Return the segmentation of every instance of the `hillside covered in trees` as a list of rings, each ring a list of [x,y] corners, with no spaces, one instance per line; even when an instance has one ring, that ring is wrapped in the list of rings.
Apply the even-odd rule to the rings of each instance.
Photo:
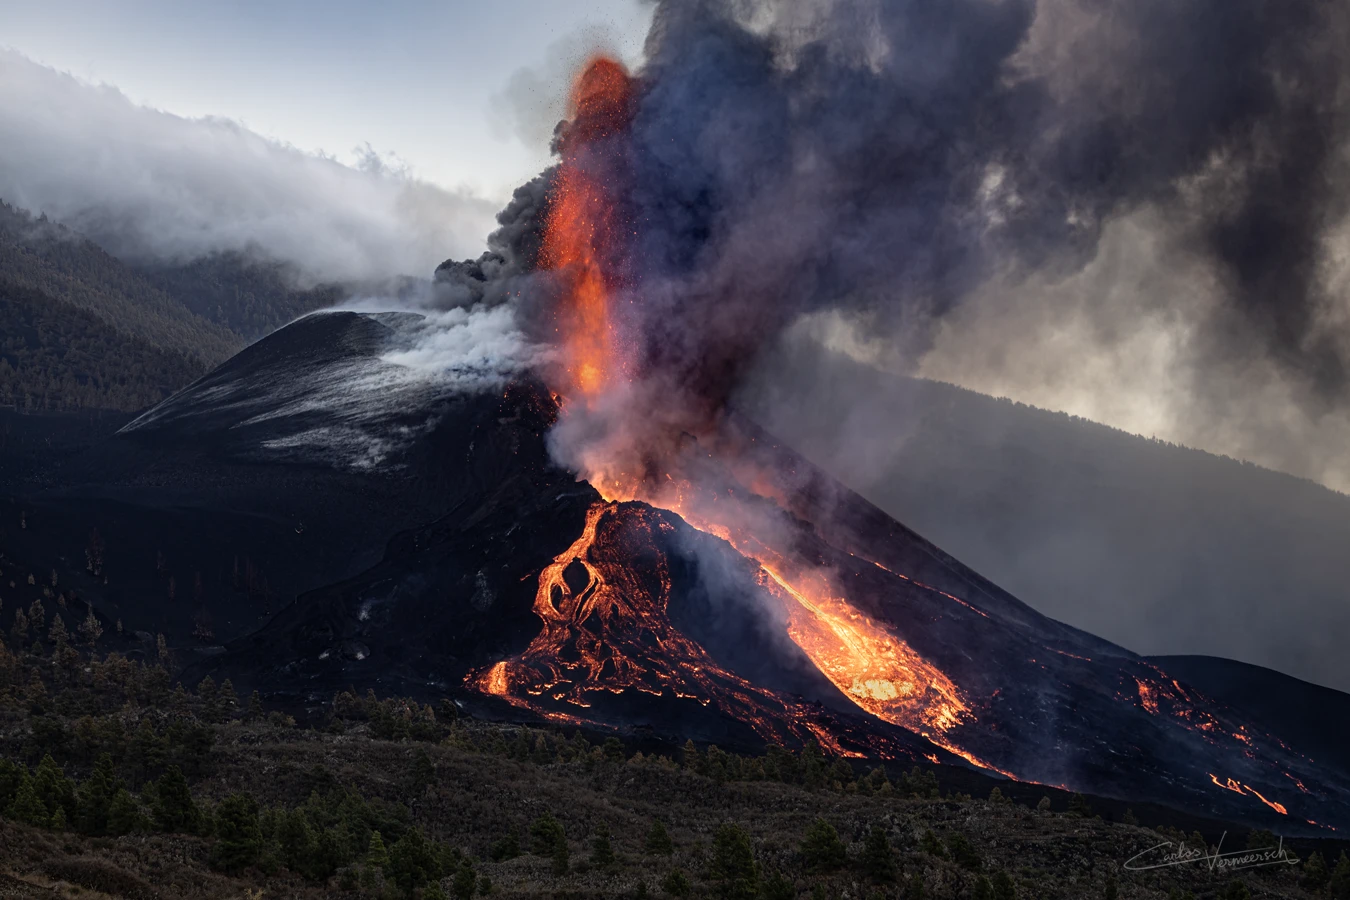
[[[80,895],[133,898],[334,897],[428,900],[539,897],[928,900],[1286,898],[1350,896],[1350,860],[1335,841],[1282,842],[1267,831],[1224,833],[1221,822],[1188,831],[1158,809],[1142,810],[1032,784],[994,783],[961,769],[893,766],[828,757],[817,746],[744,755],[692,744],[672,747],[543,725],[506,725],[463,717],[450,697],[436,709],[403,699],[341,692],[306,724],[206,677],[191,691],[173,683],[174,658],[162,640],[147,653],[102,649],[128,645],[119,628],[70,601],[17,610],[0,652],[0,896],[26,898]],[[1223,868],[1196,862],[1135,871],[1123,863],[1159,845],[1224,856]]]
[[[341,300],[342,290],[334,286],[296,287],[293,274],[279,264],[252,261],[239,255],[223,255],[172,265],[132,265],[107,253],[96,244],[61,225],[0,201],[0,396],[0,405],[32,410],[109,409],[131,411],[152,405],[201,375],[255,339],[298,316]]]

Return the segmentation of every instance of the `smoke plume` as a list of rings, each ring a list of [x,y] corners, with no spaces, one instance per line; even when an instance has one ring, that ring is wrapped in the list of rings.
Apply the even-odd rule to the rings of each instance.
[[[1065,373],[1085,371],[1103,417],[1146,420],[1203,408],[1211,442],[1258,408],[1268,415],[1244,438],[1247,447],[1289,442],[1287,403],[1307,422],[1343,414],[1350,335],[1346,328],[1347,134],[1350,10],[1327,3],[1196,0],[955,0],[947,2],[659,2],[623,128],[568,150],[568,123],[556,143],[566,161],[606,188],[624,239],[601,247],[612,293],[612,325],[627,353],[626,377],[555,441],[561,460],[584,468],[589,446],[657,456],[672,433],[698,433],[717,417],[749,365],[795,322],[824,316],[892,368],[1019,392],[1085,390]],[[538,233],[551,201],[548,175],[522,192],[504,220],[514,243],[495,247],[474,279],[477,297],[492,295],[490,268],[524,274],[537,264]],[[525,315],[542,335],[558,326],[547,285],[540,284]],[[1126,402],[1110,407],[1117,380],[1128,376]],[[1239,392],[1262,385],[1259,403]]]

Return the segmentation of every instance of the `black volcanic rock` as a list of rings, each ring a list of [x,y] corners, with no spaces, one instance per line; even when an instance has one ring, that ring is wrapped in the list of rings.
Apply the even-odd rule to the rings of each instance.
[[[297,600],[257,631],[238,637],[184,673],[188,684],[208,673],[299,707],[314,708],[347,686],[428,700],[453,697],[478,715],[580,724],[741,745],[819,741],[834,752],[970,763],[1028,780],[1300,832],[1350,823],[1350,778],[1341,766],[1308,760],[1293,739],[1250,714],[1207,697],[1143,657],[1040,615],[746,424],[731,423],[718,451],[740,453],[768,471],[793,473],[794,490],[778,504],[747,490],[708,453],[691,443],[685,462],[706,492],[681,515],[641,503],[606,504],[592,487],[551,463],[545,439],[558,411],[547,391],[528,381],[476,392],[401,379],[382,358],[407,322],[334,313],[300,321],[252,348],[66,467],[90,480],[65,487],[65,496],[192,497],[202,518],[282,510],[286,522],[304,520],[304,548],[366,546],[366,556],[307,570]],[[788,600],[783,584],[727,540],[690,526],[699,503],[740,504],[768,539],[846,598],[852,612],[837,621]],[[911,671],[910,684],[849,682],[848,668],[824,670],[804,642],[802,627],[848,641],[875,630]],[[379,464],[353,465],[351,435],[386,443]],[[956,692],[950,718],[934,717],[946,690]],[[557,560],[558,578],[540,594],[541,577]],[[361,389],[371,385],[406,384],[403,393]]]
[[[1216,700],[1241,712],[1316,760],[1350,770],[1350,694],[1304,681],[1263,667],[1228,659],[1198,656],[1150,656],[1149,661]]]

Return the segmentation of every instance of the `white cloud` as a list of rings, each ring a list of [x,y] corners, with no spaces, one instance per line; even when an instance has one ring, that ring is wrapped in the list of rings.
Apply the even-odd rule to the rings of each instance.
[[[181,261],[218,251],[248,251],[295,263],[309,276],[328,279],[366,279],[398,274],[427,275],[444,258],[475,256],[481,249],[498,204],[464,190],[448,190],[410,176],[404,167],[371,157],[368,148],[354,151],[356,166],[304,152],[258,135],[237,122],[217,118],[189,119],[135,104],[114,87],[90,84],[34,62],[14,51],[0,50],[0,198],[72,225],[120,254]]]

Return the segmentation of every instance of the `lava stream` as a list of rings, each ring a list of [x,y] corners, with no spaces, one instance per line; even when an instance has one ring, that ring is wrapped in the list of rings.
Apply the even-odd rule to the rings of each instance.
[[[605,698],[622,697],[629,689],[657,697],[692,699],[748,724],[763,740],[787,744],[816,740],[835,755],[860,755],[844,746],[819,710],[757,686],[719,667],[700,645],[683,634],[669,621],[670,577],[665,557],[657,548],[656,534],[673,528],[660,511],[635,504],[600,502],[589,508],[581,535],[540,573],[533,609],[544,626],[521,656],[497,663],[472,679],[478,689],[553,720],[604,722],[604,712],[592,707]],[[871,740],[869,748],[887,756],[900,752],[883,740]]]

